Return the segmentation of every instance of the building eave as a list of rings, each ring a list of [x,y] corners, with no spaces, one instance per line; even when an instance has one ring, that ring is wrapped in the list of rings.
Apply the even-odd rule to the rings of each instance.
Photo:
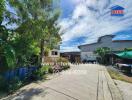
[[[132,40],[114,40],[111,42],[128,42],[132,41]]]
[[[97,41],[98,42],[87,44],[86,44],[78,46],[79,50],[82,46],[92,45],[100,43],[101,39],[104,37],[110,36],[110,37],[114,38],[116,36],[114,35],[106,35],[99,37]]]

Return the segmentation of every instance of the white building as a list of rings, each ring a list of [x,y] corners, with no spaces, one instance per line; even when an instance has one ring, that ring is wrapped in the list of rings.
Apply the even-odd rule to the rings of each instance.
[[[132,48],[132,40],[112,40],[114,37],[114,35],[108,35],[100,37],[96,43],[88,44],[84,45],[80,45],[78,48],[80,49],[81,53],[81,61],[88,60],[96,60],[96,54],[95,56],[94,51],[98,48],[103,47],[107,47],[111,49],[113,51],[121,51],[125,49],[126,48]]]
[[[59,60],[60,56],[60,48],[58,44],[57,46],[53,47],[55,48],[49,51],[47,56],[44,57],[44,62],[48,62],[46,63],[51,62],[56,62],[58,58]]]
[[[48,57],[50,57],[54,59],[61,57],[60,56],[60,50],[58,49],[54,49],[50,51],[48,55]]]

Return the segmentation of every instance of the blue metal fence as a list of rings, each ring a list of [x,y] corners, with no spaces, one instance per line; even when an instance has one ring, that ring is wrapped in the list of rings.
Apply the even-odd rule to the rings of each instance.
[[[10,71],[5,72],[4,76],[6,80],[11,80],[16,77],[17,77],[22,80],[28,75],[31,74],[39,68],[37,67],[33,66],[35,67],[22,67],[12,70],[8,70]]]

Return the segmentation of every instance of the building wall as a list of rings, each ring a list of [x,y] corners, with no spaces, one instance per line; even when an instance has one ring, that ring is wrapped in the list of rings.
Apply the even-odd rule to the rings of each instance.
[[[60,50],[56,49],[52,49],[54,50],[49,51],[48,56],[44,56],[43,59],[43,63],[53,63],[57,61],[57,60],[60,56]],[[52,51],[56,51],[57,53],[57,55],[52,55]]]
[[[65,53],[61,53],[61,57],[66,58],[69,62],[74,63],[76,63],[79,62],[77,63],[81,62],[80,52],[63,52]]]
[[[98,43],[89,44],[81,46],[80,45],[81,54],[81,58],[82,60],[86,59],[90,59],[91,56],[91,59],[95,59],[95,57],[96,55],[92,53],[98,48],[101,47],[107,47],[111,48],[112,51],[120,51],[125,49],[126,48],[132,48],[132,41],[112,41],[112,37],[110,36],[105,36],[101,38],[100,41],[96,42]]]
[[[125,50],[123,49],[127,48],[132,48],[132,41],[127,41],[125,42],[113,42],[112,45],[113,51]]]
[[[80,47],[81,52],[92,52],[96,50],[97,48],[102,47],[108,47],[112,49],[114,51],[124,50],[124,48],[132,48],[132,41],[117,41],[119,42],[114,41],[116,42],[112,41],[112,37],[105,37],[104,39],[103,37],[99,43],[85,45]]]
[[[56,49],[54,49],[49,52],[49,57],[55,58],[60,57],[60,51]],[[58,53],[56,54],[58,55],[53,55],[52,53],[53,51]]]
[[[96,55],[92,52],[81,52],[81,61],[86,60],[96,60]]]

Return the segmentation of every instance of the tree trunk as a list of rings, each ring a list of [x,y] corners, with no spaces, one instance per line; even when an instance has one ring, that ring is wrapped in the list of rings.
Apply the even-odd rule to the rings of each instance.
[[[40,64],[42,65],[43,64],[44,54],[44,39],[42,39],[41,42],[41,47],[40,60]]]

